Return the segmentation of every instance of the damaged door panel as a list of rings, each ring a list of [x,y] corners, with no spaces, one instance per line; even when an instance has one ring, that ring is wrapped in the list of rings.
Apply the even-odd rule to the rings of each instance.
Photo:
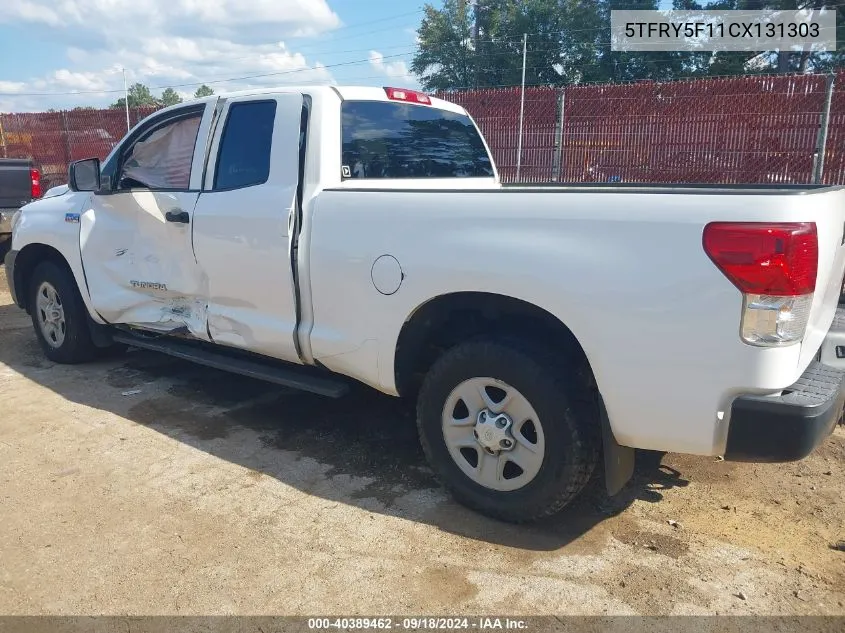
[[[81,217],[80,245],[92,304],[103,319],[110,323],[130,324],[165,332],[183,331],[197,338],[208,340],[206,299],[208,295],[207,279],[196,262],[192,241],[193,215],[199,194],[205,150],[214,103],[167,111],[130,135],[113,158],[114,164],[104,166],[105,189],[92,195]]]
[[[208,276],[208,330],[212,341],[293,362],[300,362],[294,339],[297,313],[291,258],[292,216],[296,212],[302,125],[304,120],[302,95],[292,93],[230,99],[226,104],[210,152],[206,178],[195,212],[194,246],[198,264]]]
[[[193,256],[190,223],[167,222],[166,214],[187,213],[190,218],[198,196],[195,192],[169,192],[133,191],[107,197],[107,204],[94,204],[82,214],[80,235],[83,260],[96,261],[98,265],[86,267],[86,277],[94,306],[106,322],[143,325],[151,329],[169,331],[184,327],[194,336],[207,340],[205,297],[208,286]]]

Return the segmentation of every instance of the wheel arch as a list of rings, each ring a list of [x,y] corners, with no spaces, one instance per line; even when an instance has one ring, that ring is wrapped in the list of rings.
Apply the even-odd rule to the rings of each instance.
[[[54,247],[41,243],[30,243],[23,247],[18,253],[15,259],[13,282],[15,286],[15,294],[22,308],[30,313],[29,298],[29,286],[32,274],[39,264],[46,261],[52,262],[68,271],[74,279],[73,270],[66,258]]]
[[[595,391],[601,417],[606,486],[609,494],[616,494],[630,478],[633,472],[633,449],[618,444],[601,395],[602,391],[589,356],[575,334],[563,321],[547,310],[533,303],[510,296],[493,293],[468,291],[443,294],[431,299],[418,306],[405,321],[398,337],[394,357],[394,376],[397,392],[402,396],[415,397],[425,374],[442,352],[460,343],[473,338],[492,335],[527,340],[558,350],[580,366],[584,377]]]
[[[581,359],[591,368],[589,359],[582,345],[570,328],[549,311],[530,302],[510,296],[488,292],[466,291],[447,293],[434,297],[416,307],[406,319],[398,336],[394,359],[394,376],[398,393],[404,396],[413,394],[417,385],[414,375],[424,374],[436,359],[438,353],[461,342],[483,335],[499,335],[505,337],[537,340],[560,347],[561,351]]]

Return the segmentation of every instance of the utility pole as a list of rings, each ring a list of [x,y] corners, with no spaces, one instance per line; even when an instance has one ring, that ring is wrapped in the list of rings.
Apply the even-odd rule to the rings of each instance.
[[[474,49],[477,51],[478,40],[479,34],[479,15],[481,10],[480,4],[482,0],[470,0],[470,3],[473,7],[473,18],[472,37]]]
[[[526,60],[527,56],[527,33],[523,34],[523,50],[522,71],[521,92],[520,111],[519,130],[518,147],[517,168],[516,179],[519,183],[521,172],[521,164],[523,137],[524,109],[525,95]]]
[[[475,59],[474,66],[474,87],[478,89],[479,67],[479,61],[480,59],[478,46],[479,42],[479,15],[481,9],[479,5],[482,0],[474,0],[473,5],[474,9],[473,16],[472,39],[473,43],[473,51]]]
[[[128,133],[130,130],[129,106],[128,103],[128,92],[126,76],[125,68],[122,68],[123,80],[124,86],[125,108],[127,131]]]
[[[832,98],[835,78],[835,74],[828,74],[827,78],[826,95],[823,110],[821,117],[816,149],[816,159],[814,167],[813,182],[817,184],[822,182],[829,126]]]

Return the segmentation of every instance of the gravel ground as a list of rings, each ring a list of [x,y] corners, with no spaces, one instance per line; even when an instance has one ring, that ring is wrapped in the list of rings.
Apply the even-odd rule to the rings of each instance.
[[[589,493],[550,522],[519,528],[485,519],[455,504],[438,488],[418,449],[412,414],[403,403],[362,388],[336,402],[142,352],[85,366],[69,367],[48,363],[38,348],[27,316],[12,305],[5,285],[0,285],[0,608],[3,614],[650,614],[845,614],[845,553],[834,548],[845,536],[845,430],[840,426],[816,453],[800,463],[775,465],[733,464],[708,458],[640,453],[635,479],[618,498],[606,499],[597,480]]]

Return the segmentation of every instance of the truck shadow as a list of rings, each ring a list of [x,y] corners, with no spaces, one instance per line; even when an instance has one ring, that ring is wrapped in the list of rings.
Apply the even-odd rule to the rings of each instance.
[[[622,493],[611,499],[604,494],[601,473],[597,473],[585,493],[556,517],[533,525],[515,526],[489,519],[466,509],[449,499],[428,469],[417,438],[412,406],[364,387],[355,387],[347,397],[335,400],[289,390],[148,352],[133,351],[118,359],[80,366],[57,366],[46,360],[18,310],[12,306],[0,306],[0,362],[73,402],[111,412],[208,453],[328,500],[360,506],[366,510],[428,523],[450,533],[511,547],[547,551],[563,547],[606,519],[623,511],[635,500],[661,501],[663,490],[688,484],[680,473],[660,464],[663,454],[646,452],[638,454],[635,476]],[[320,465],[321,481],[317,484],[302,471],[313,472],[314,461]],[[1,327],[14,321],[14,330]]]

